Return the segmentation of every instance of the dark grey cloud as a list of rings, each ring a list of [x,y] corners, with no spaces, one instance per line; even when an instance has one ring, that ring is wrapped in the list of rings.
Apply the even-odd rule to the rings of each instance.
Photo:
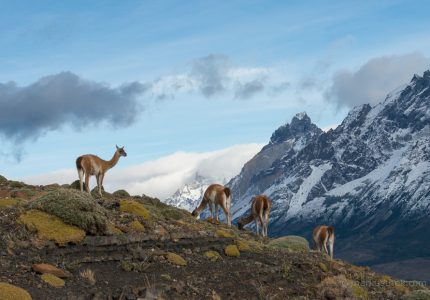
[[[384,100],[384,99],[389,92],[410,81],[414,73],[421,74],[430,67],[430,58],[426,57],[422,54],[417,52],[398,56],[397,55],[374,58],[363,65],[356,71],[342,70],[336,72],[333,77],[333,82],[331,86],[325,93],[325,99],[330,102],[334,103],[339,107],[353,107],[364,103],[368,103],[374,105]]]
[[[256,94],[262,92],[265,88],[264,84],[262,80],[253,80],[248,82],[242,83],[238,83],[235,90],[235,98],[242,99],[246,99],[250,98]]]
[[[127,127],[135,121],[142,108],[137,98],[147,90],[150,86],[137,82],[129,83],[116,88],[103,84],[82,79],[78,76],[68,71],[54,75],[44,77],[32,84],[21,87],[13,83],[0,84],[0,134],[10,142],[17,145],[29,140],[35,140],[48,132],[60,129],[63,125],[69,125],[79,129],[84,126],[105,123],[115,127]]]
[[[230,59],[224,55],[220,55],[213,54],[197,59],[193,62],[190,77],[196,80],[199,84],[199,89],[204,96],[209,97],[216,95],[225,91],[230,80],[227,73],[232,66]]]
[[[291,83],[287,81],[285,81],[274,85],[270,87],[269,92],[270,95],[272,96],[276,96],[282,93],[291,87]]]

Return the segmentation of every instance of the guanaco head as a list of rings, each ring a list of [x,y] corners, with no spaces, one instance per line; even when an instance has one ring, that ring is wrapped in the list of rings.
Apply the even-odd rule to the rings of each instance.
[[[116,145],[117,152],[121,155],[119,156],[123,156],[126,157],[127,155],[127,154],[124,149],[124,145],[123,147],[119,147]]]

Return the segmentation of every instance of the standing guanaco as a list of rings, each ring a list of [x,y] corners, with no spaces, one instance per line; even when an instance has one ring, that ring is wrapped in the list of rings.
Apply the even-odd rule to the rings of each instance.
[[[120,147],[116,146],[116,150],[111,160],[107,161],[104,160],[95,155],[90,154],[79,156],[76,160],[76,165],[79,177],[80,183],[80,190],[83,191],[83,179],[85,175],[85,186],[88,193],[90,193],[89,185],[89,181],[91,174],[96,176],[98,188],[100,196],[102,195],[103,180],[106,172],[117,164],[121,156],[127,157],[127,153],[125,152],[124,147]]]
[[[197,218],[208,204],[211,212],[212,218],[218,221],[219,205],[223,210],[226,216],[228,226],[231,226],[231,217],[230,213],[231,199],[231,191],[229,188],[219,184],[212,184],[207,188],[205,192],[202,200],[199,206],[192,212],[192,216]]]
[[[243,218],[238,222],[238,228],[242,230],[245,225],[255,221],[257,235],[259,235],[259,224],[262,228],[261,233],[262,236],[267,236],[268,225],[270,213],[272,202],[267,196],[263,195],[256,195],[253,199],[251,206],[251,215]]]
[[[329,254],[328,252],[327,245],[327,241],[329,244],[330,252],[330,256],[332,260],[333,258],[333,251],[335,236],[334,232],[334,228],[335,227],[331,226],[320,225],[315,228],[313,232],[313,239],[314,249],[315,249],[323,253]]]

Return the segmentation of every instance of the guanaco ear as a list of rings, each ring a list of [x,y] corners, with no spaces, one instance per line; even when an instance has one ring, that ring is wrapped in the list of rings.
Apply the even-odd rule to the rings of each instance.
[[[118,151],[119,148],[116,144],[116,148]]]

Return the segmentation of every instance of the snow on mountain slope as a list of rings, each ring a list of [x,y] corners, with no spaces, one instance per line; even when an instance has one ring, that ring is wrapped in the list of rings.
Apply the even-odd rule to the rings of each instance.
[[[354,108],[336,129],[323,132],[313,124],[307,116],[296,116],[291,123],[283,126],[276,130],[268,145],[249,162],[244,167],[239,175],[231,180],[228,185],[233,189],[233,219],[237,219],[249,211],[250,199],[257,194],[267,194],[273,201],[269,233],[273,235],[290,234],[301,234],[309,237],[314,226],[324,223],[335,225],[337,234],[337,252],[343,257],[359,263],[374,264],[419,257],[430,257],[430,75],[430,71],[426,71],[422,77],[415,75],[409,84],[389,94],[384,101],[373,107],[367,104]],[[296,134],[281,134],[287,127]],[[302,124],[300,131],[292,130],[298,122]]]
[[[165,203],[172,206],[184,209],[191,212],[193,210],[199,205],[203,195],[208,186],[212,183],[209,179],[202,176],[196,174],[195,179],[190,183],[185,185],[181,188],[176,191],[173,195],[163,201]]]

